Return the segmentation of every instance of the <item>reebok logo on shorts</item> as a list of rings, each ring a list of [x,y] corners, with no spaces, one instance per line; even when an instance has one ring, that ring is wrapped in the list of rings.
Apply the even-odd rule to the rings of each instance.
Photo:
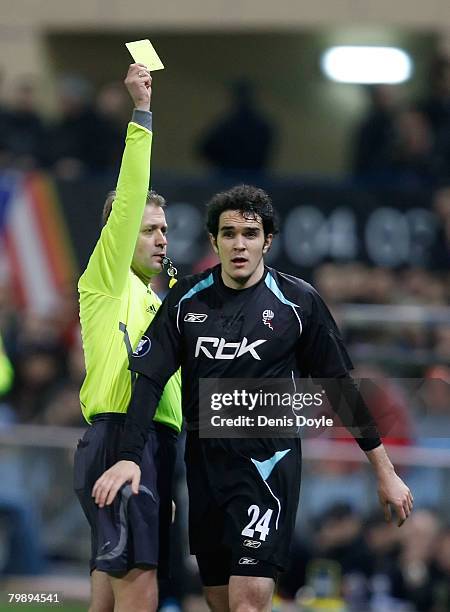
[[[243,546],[245,546],[251,548],[258,548],[261,546],[261,542],[259,541],[252,540],[246,539],[245,541],[244,539]]]
[[[103,553],[106,549],[111,543],[109,540],[106,543],[101,546],[98,552],[98,554]]]
[[[239,559],[239,565],[255,565],[259,563],[259,561],[255,559],[246,557],[243,557]]]

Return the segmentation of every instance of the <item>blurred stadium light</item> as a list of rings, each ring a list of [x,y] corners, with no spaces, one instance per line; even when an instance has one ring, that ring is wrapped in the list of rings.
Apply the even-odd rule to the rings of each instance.
[[[324,52],[321,59],[321,67],[326,76],[332,80],[344,83],[369,84],[397,84],[405,82],[411,78],[413,71],[413,64],[409,55],[401,49],[392,47],[372,46],[338,46],[331,48]]]

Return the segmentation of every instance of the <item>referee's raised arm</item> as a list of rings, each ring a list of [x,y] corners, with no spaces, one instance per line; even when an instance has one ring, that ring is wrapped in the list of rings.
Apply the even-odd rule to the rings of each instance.
[[[142,64],[131,64],[124,82],[134,105],[133,115],[127,129],[126,142],[117,183],[116,190],[109,194],[103,210],[103,230],[89,261],[87,268],[80,279],[81,287],[91,291],[98,291],[115,298],[121,294],[126,283],[147,198],[150,179],[150,169],[152,138],[152,115],[150,111],[151,97],[151,77],[149,71]]]

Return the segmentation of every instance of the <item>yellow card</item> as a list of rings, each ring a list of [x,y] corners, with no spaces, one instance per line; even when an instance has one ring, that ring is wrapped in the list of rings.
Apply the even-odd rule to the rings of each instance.
[[[164,69],[164,66],[151,43],[148,39],[126,43],[126,47],[132,56],[135,62],[143,64],[151,71]]]

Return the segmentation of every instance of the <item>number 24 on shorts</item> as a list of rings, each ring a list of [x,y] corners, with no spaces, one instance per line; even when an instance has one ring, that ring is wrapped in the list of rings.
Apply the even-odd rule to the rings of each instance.
[[[273,510],[269,508],[259,520],[260,512],[260,508],[256,505],[251,505],[248,509],[247,514],[252,517],[250,521],[240,533],[244,536],[253,538],[256,532],[260,533],[259,540],[265,541],[270,529],[269,525],[272,517]]]

